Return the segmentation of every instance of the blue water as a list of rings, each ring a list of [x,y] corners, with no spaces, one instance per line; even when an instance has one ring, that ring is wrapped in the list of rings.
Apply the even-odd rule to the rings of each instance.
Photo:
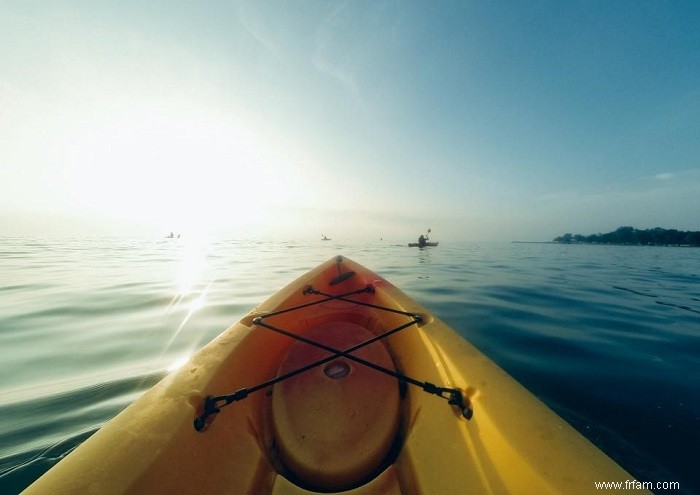
[[[276,290],[332,256],[343,253],[384,276],[450,324],[641,481],[680,481],[682,493],[700,493],[696,451],[700,436],[700,248],[530,244],[442,244],[437,248],[423,250],[387,243],[214,241],[205,243],[176,239],[44,239],[0,238],[0,494],[17,493],[190,355]]]

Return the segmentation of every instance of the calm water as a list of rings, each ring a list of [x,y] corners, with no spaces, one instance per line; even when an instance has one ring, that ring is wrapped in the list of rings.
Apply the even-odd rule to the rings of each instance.
[[[283,285],[334,255],[343,254],[378,272],[438,315],[518,379],[570,423],[642,481],[680,481],[682,493],[700,493],[696,451],[700,436],[700,249],[533,244],[441,244],[437,249],[421,250],[379,242],[368,244],[222,241],[205,244],[189,243],[182,239],[73,239],[53,240],[0,238],[0,494],[20,491],[183,360]]]

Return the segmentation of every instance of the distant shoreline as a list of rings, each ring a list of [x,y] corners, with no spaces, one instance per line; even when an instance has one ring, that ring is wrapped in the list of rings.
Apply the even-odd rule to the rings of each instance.
[[[659,227],[652,229],[641,230],[626,226],[605,234],[596,234],[585,236],[579,234],[573,235],[569,233],[559,237],[554,238],[552,242],[558,244],[581,244],[604,245],[647,246],[668,247],[700,247],[700,231],[681,231],[674,229],[664,229]]]
[[[509,241],[513,244],[539,244],[562,245],[575,245],[598,246],[618,246],[641,247],[663,247],[686,248],[696,248],[700,246],[687,244],[641,244],[607,243],[579,242],[568,242],[540,241]]]

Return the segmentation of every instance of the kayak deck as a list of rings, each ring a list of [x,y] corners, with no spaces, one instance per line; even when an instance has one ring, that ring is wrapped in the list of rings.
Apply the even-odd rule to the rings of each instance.
[[[359,495],[381,494],[524,493],[591,493],[595,481],[626,481],[633,478],[445,324],[380,276],[346,258],[336,257],[313,270],[268,299],[193,356],[185,366],[170,375],[116,417],[29,488],[26,493],[178,493],[303,494],[331,492]],[[367,361],[387,371],[460,394],[435,393],[361,363]],[[304,367],[310,368],[285,379],[279,379]],[[453,403],[458,394],[463,403]]]

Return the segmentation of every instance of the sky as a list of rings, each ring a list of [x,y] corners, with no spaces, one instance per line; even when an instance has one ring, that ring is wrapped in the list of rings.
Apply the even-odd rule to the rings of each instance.
[[[357,2],[287,1],[243,2],[205,1],[0,1],[0,234],[57,233],[221,233],[240,238],[266,237],[412,240],[431,227],[433,240],[548,240],[567,232],[585,234],[607,232],[624,225],[700,231],[700,3],[695,1],[361,1]]]

